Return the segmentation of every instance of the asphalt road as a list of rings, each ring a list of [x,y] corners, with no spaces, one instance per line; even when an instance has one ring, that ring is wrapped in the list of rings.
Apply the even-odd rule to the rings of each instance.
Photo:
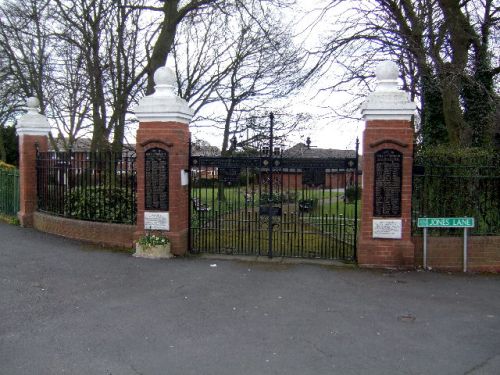
[[[314,265],[282,265],[188,258],[168,260],[135,259],[129,254],[107,251],[23,228],[0,224],[0,374],[101,374],[105,375],[152,374],[419,374],[500,374],[500,275],[473,275],[343,269]]]

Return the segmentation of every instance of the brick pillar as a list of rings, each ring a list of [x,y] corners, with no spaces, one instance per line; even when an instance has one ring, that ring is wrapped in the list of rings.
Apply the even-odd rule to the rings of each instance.
[[[37,206],[37,190],[36,157],[37,149],[41,152],[47,151],[48,147],[48,135],[50,131],[50,127],[46,118],[40,114],[38,109],[39,103],[37,98],[32,97],[27,100],[27,113],[19,119],[16,128],[17,133],[19,136],[19,147],[20,195],[20,210],[18,213],[18,218],[23,227],[31,227],[33,224],[33,214],[36,210]]]
[[[414,245],[411,238],[411,200],[414,132],[411,125],[411,119],[416,107],[408,98],[407,94],[397,88],[398,69],[395,63],[383,62],[376,69],[378,84],[377,89],[371,93],[362,107],[362,114],[366,124],[363,136],[363,181],[361,227],[358,244],[358,265],[366,267],[381,267],[412,268],[414,264]]]
[[[190,134],[188,125],[194,113],[185,100],[176,95],[175,76],[172,70],[167,67],[161,67],[155,73],[155,93],[142,99],[135,111],[136,116],[139,120],[139,126],[136,139],[137,169],[137,225],[135,235],[136,240],[146,232],[155,216],[168,216],[169,222],[168,229],[164,227],[155,231],[169,238],[171,245],[171,252],[176,255],[184,255],[188,249],[188,233],[189,229],[188,214],[189,207],[188,196],[188,185],[182,182],[181,176],[188,170],[189,156],[189,144]],[[151,206],[147,207],[146,196],[146,179],[145,172],[146,162],[145,157],[148,151],[154,149],[158,149],[166,152],[168,156],[168,210]]]

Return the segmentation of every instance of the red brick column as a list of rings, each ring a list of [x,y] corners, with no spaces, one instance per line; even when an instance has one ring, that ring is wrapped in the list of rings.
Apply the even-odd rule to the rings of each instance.
[[[176,255],[184,255],[188,249],[188,233],[189,229],[188,214],[189,207],[188,196],[188,186],[181,183],[181,173],[189,168],[189,144],[190,134],[188,125],[194,113],[185,100],[176,95],[176,80],[173,71],[166,67],[160,67],[155,74],[155,93],[142,99],[134,112],[139,120],[139,128],[137,132],[136,143],[137,162],[136,166],[137,174],[137,223],[135,235],[136,240],[146,232],[145,223],[146,204],[145,199],[145,153],[152,148],[158,148],[168,152],[168,205],[169,229],[156,231],[170,239],[172,253]],[[147,210],[154,213],[155,211]]]
[[[19,150],[20,194],[20,210],[18,213],[18,218],[23,227],[32,227],[33,223],[33,214],[36,210],[37,206],[37,182],[36,159],[37,147],[40,152],[46,152],[48,148],[48,136],[24,135],[19,136]]]
[[[159,148],[168,152],[169,160],[169,207],[170,229],[161,233],[171,240],[171,252],[176,255],[184,255],[188,248],[188,232],[189,228],[188,217],[188,185],[181,186],[181,172],[188,169],[189,157],[189,141],[190,135],[188,125],[176,122],[146,122],[140,124],[137,133],[137,144],[136,148],[137,158],[137,223],[136,240],[145,233],[144,224],[145,200],[145,152],[152,148]]]
[[[20,159],[19,163],[20,179],[20,210],[18,213],[18,218],[23,227],[29,227],[33,226],[33,214],[36,210],[37,206],[37,182],[36,159],[37,147],[40,152],[46,152],[48,148],[48,138],[47,136],[50,131],[50,127],[45,116],[38,113],[39,100],[33,97],[27,100],[27,113],[19,119],[16,130],[19,136],[19,155]]]
[[[413,132],[410,121],[400,120],[374,120],[366,122],[366,128],[363,134],[363,183],[360,237],[358,243],[358,264],[362,266],[409,268],[414,266],[414,245],[411,239],[411,202],[413,155]],[[374,217],[375,153],[384,149],[392,149],[401,152],[403,156],[401,192],[401,217]],[[373,219],[401,220],[402,228],[401,239],[382,239],[373,237]]]
[[[368,98],[362,108],[362,114],[367,124],[363,136],[363,182],[361,224],[357,252],[359,265],[365,267],[379,267],[412,268],[414,264],[414,257],[415,247],[411,238],[411,203],[414,132],[411,125],[411,119],[416,105],[408,100],[407,94],[397,89],[397,82],[398,72],[395,63],[385,62],[378,66],[376,72],[379,83],[377,88]],[[375,154],[379,151],[388,149],[397,151],[402,154],[400,215],[396,216],[388,216],[376,217],[374,205],[375,195]],[[390,222],[398,230],[390,230],[386,233],[379,229],[374,233],[374,222],[378,225]]]

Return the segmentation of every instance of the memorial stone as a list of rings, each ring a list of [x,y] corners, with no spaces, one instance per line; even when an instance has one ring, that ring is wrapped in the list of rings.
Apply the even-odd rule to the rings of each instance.
[[[168,195],[168,155],[166,151],[158,148],[154,148],[145,152],[145,210],[153,210],[168,211],[169,206]]]
[[[375,177],[374,200],[374,216],[379,217],[397,217],[401,215],[402,158],[402,154],[395,150],[389,149],[385,149],[375,153]]]

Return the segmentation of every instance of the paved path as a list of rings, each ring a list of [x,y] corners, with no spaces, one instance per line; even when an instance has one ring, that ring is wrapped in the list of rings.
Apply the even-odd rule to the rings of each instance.
[[[257,374],[500,374],[500,276],[425,273],[421,272],[390,272],[335,268],[311,265],[282,265],[210,260],[194,258],[159,261],[136,259],[127,254],[105,251],[31,230],[0,224],[0,374],[87,374],[119,375],[138,374]]]

